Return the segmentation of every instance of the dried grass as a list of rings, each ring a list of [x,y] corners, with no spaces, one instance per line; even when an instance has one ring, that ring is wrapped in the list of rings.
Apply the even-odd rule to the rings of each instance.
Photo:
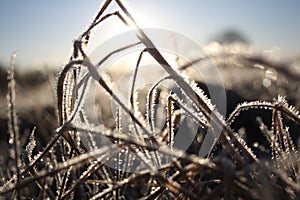
[[[8,105],[11,158],[1,171],[3,175],[0,195],[5,198],[21,198],[80,199],[198,199],[273,199],[277,198],[296,199],[300,197],[299,174],[299,154],[293,140],[285,123],[288,119],[297,127],[300,123],[299,112],[287,103],[284,97],[280,96],[271,102],[253,101],[239,104],[226,120],[211,103],[202,90],[192,81],[185,79],[181,72],[194,63],[201,62],[203,58],[179,67],[179,71],[174,70],[144,32],[138,26],[129,12],[120,0],[115,0],[121,11],[106,14],[108,6],[114,2],[106,0],[93,21],[87,29],[74,43],[74,50],[69,62],[59,74],[57,88],[57,102],[59,127],[54,131],[51,139],[41,152],[33,155],[36,144],[34,129],[25,150],[25,158],[21,161],[18,129],[14,98],[14,84],[13,67],[9,73]],[[140,42],[115,50],[99,61],[97,65],[93,65],[86,54],[84,46],[88,46],[91,32],[111,16],[117,16],[125,25],[132,24],[137,28],[136,35]],[[131,85],[128,105],[123,102],[113,90],[104,75],[98,70],[110,56],[137,45],[142,45],[144,49],[138,58]],[[175,148],[174,143],[175,130],[180,122],[178,109],[181,109],[200,125],[202,131],[212,130],[221,134],[214,146],[218,151],[204,158]],[[242,112],[251,112],[252,109],[267,110],[272,114],[270,130],[262,118],[258,119],[262,136],[267,138],[272,155],[267,161],[257,157],[244,139],[232,130],[232,124],[238,121]],[[111,98],[117,106],[114,129],[103,124],[94,125],[88,121],[84,108],[85,99],[91,82],[98,84]],[[146,118],[139,112],[138,100],[135,96],[136,77],[144,53],[149,53],[167,73],[169,77],[163,77],[147,91]],[[236,54],[226,54],[222,53],[213,56],[221,63],[232,57],[231,64],[241,60],[248,66],[258,64],[266,66],[291,79],[299,86],[299,77],[285,68],[253,55]],[[187,104],[175,92],[169,91],[166,102],[159,101],[162,90],[161,83],[167,80],[173,80],[184,96],[192,104]],[[156,104],[161,104],[167,112],[165,129],[156,132],[156,125],[159,119],[155,114]],[[98,146],[95,136],[107,137],[113,144]],[[138,172],[134,173],[126,171],[135,163]],[[90,139],[88,145],[81,140],[82,136]],[[115,163],[115,168],[107,166],[108,161]],[[128,118],[128,124],[122,123],[122,118]],[[35,194],[27,192],[35,188]],[[204,133],[197,133],[198,138]],[[134,160],[139,160],[138,165]]]

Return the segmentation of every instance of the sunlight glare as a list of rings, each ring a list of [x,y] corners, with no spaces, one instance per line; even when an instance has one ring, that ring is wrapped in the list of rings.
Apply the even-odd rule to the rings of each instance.
[[[134,15],[137,25],[141,28],[154,28],[155,26],[155,19],[154,21],[153,17],[144,15],[138,12],[134,12],[134,13],[133,17]]]

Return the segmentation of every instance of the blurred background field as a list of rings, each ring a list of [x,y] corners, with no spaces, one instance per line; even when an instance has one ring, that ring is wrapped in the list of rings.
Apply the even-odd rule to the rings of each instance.
[[[238,39],[229,42],[232,38],[222,38],[227,42],[211,42],[204,47],[220,71],[223,79],[227,97],[227,115],[232,112],[237,105],[242,102],[259,100],[264,101],[271,101],[279,95],[286,96],[288,102],[299,110],[300,106],[300,85],[299,81],[300,73],[299,68],[300,66],[299,59],[292,60],[284,63],[276,61],[271,57],[264,56],[260,51],[255,51]],[[60,71],[46,67],[40,69],[24,71],[16,71],[16,108],[19,119],[20,128],[24,138],[36,127],[37,136],[40,140],[40,147],[44,146],[49,139],[53,130],[58,127],[56,108],[56,77]],[[233,126],[236,131],[240,131],[253,145],[257,142],[262,142],[266,143],[265,138],[261,136],[257,117],[263,118],[263,122],[271,127],[271,117],[270,112],[261,110],[242,113],[238,121]],[[0,136],[1,143],[5,147],[8,139],[7,130],[7,101],[6,97],[7,89],[7,71],[5,67],[1,67],[1,95],[0,99],[1,105],[0,111],[1,137]],[[107,104],[111,104],[109,96],[103,95],[100,102],[101,112],[100,123],[104,123],[108,126],[113,127],[114,125],[112,114]],[[274,68],[253,63],[243,59],[243,56],[263,59],[279,68]],[[295,144],[299,145],[299,127],[289,121],[287,121],[294,139]],[[111,81],[119,79],[122,75],[122,71],[110,71]],[[210,96],[206,83],[199,80],[199,86]],[[2,149],[2,156],[7,155],[6,148]],[[235,52],[227,56],[226,52]],[[189,74],[193,77],[193,70]],[[282,67],[284,73],[280,72]],[[26,140],[22,142],[25,144]]]

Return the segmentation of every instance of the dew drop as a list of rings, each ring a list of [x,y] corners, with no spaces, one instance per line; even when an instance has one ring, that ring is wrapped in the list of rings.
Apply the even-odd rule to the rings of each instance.
[[[254,64],[254,67],[260,69],[264,69],[266,68],[262,65],[258,64]]]
[[[265,74],[265,78],[272,80],[277,80],[277,71],[275,69],[271,68],[267,69],[269,70],[266,70]]]
[[[12,138],[9,139],[9,144],[13,144],[14,143],[14,139]]]
[[[267,78],[264,78],[263,82],[263,86],[267,88],[271,86],[271,80]]]
[[[254,142],[253,145],[253,147],[258,148],[259,144],[258,142]]]

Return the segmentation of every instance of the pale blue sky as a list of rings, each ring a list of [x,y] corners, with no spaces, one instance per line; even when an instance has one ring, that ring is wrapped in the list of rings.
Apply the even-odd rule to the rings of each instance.
[[[132,10],[144,20],[148,21],[150,26],[164,28],[173,30],[188,36],[196,41],[201,45],[205,44],[212,38],[224,30],[232,28],[239,30],[247,36],[253,46],[262,49],[269,49],[275,47],[280,47],[283,56],[293,55],[291,56],[300,55],[300,1],[294,0],[285,1],[269,0],[254,0],[250,1],[238,0],[232,0],[228,1],[222,0],[209,0],[211,1],[193,0],[186,1],[180,0],[127,0]],[[19,67],[25,69],[30,66],[41,67],[46,64],[50,66],[60,66],[67,61],[72,49],[72,42],[86,27],[98,9],[102,1],[98,0],[53,0],[49,1],[33,0],[0,0],[0,64],[8,65],[10,55],[14,50],[18,50],[16,62]],[[111,37],[108,29],[103,36],[96,36],[99,37],[107,38]]]

